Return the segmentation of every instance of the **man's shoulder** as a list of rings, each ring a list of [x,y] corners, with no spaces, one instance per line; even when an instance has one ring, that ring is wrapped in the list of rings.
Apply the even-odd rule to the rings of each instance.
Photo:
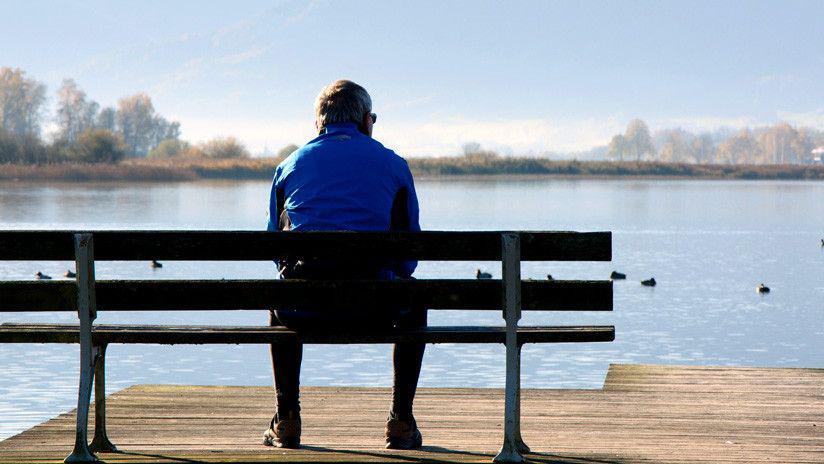
[[[319,137],[310,141],[287,156],[278,166],[278,170],[287,172],[294,169],[303,162],[309,162],[313,158],[333,152],[339,152],[342,148],[332,138],[324,137]],[[382,164],[388,166],[397,171],[408,171],[409,167],[407,161],[393,150],[384,146],[380,141],[367,136],[354,136],[356,145],[343,150],[347,151],[352,150],[357,153],[368,157],[377,156],[387,161]]]
[[[407,168],[408,166],[406,159],[397,154],[395,151],[389,148],[385,147],[382,143],[375,139],[369,138],[370,143],[374,144],[374,148],[379,151],[384,155],[388,157],[394,165],[402,167]]]
[[[295,150],[285,158],[278,164],[278,168],[282,170],[292,167],[305,157],[310,153],[318,148],[315,140],[313,140],[308,143],[302,146]]]

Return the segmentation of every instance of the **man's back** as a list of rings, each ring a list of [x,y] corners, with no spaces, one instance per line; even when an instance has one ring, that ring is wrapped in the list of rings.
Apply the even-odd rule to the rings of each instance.
[[[293,153],[277,167],[271,191],[268,230],[283,228],[298,231],[327,230],[376,231],[399,230],[420,231],[418,204],[412,176],[405,160],[370,137],[361,133],[353,123],[328,124],[324,133]],[[402,277],[410,277],[416,266],[417,262],[407,261],[383,268]]]
[[[285,211],[292,230],[389,230],[392,225],[392,208],[400,193],[400,200],[406,203],[407,226],[402,229],[418,230],[418,207],[411,174],[404,160],[372,138],[360,133],[353,123],[331,124],[324,133],[291,155],[278,166],[275,175],[270,208],[270,230],[276,229],[278,191],[283,197],[282,207]]]

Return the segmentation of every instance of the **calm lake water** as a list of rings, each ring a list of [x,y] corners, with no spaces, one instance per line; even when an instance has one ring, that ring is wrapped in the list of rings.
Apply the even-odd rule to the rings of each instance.
[[[524,263],[523,278],[606,278],[613,269],[628,273],[628,281],[616,281],[614,313],[526,314],[523,324],[615,324],[616,342],[608,344],[526,345],[523,355],[523,384],[527,387],[599,388],[610,363],[639,363],[805,367],[824,366],[824,247],[824,183],[798,182],[593,180],[422,180],[418,184],[424,230],[613,230],[613,263]],[[9,229],[261,229],[265,225],[269,183],[265,182],[205,182],[161,184],[89,185],[0,184],[0,228]],[[269,385],[271,381],[268,353],[264,346],[112,346],[108,349],[108,391],[142,383]],[[78,363],[77,347],[61,345],[0,345],[0,440],[75,406]],[[362,346],[307,346],[302,377],[303,385],[391,385],[390,349],[388,345]],[[504,380],[504,349],[496,345],[430,345],[426,351],[421,386],[502,387]],[[210,263],[166,262],[162,270],[151,270],[147,263],[110,262],[98,264],[98,278],[274,278],[272,263]],[[266,324],[266,311],[237,312],[100,314],[98,323]],[[419,265],[418,278],[468,278],[478,266],[500,277],[497,263],[427,263]],[[72,262],[0,262],[0,280],[32,279],[37,270],[59,277]],[[432,312],[429,320],[435,325],[501,324],[500,315],[487,312]],[[72,314],[5,314],[0,322],[77,322]],[[754,288],[763,281],[773,289],[769,295],[758,295]],[[642,287],[638,282],[653,275],[659,283],[655,288]]]

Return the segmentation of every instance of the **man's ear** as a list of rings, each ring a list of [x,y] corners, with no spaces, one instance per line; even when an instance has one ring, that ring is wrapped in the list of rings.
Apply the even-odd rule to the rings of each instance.
[[[316,127],[316,132],[320,133],[321,129],[320,128],[319,122],[317,119],[314,121],[315,129]]]
[[[366,112],[363,117],[361,123],[359,127],[362,133],[371,137],[373,130],[373,125],[371,117],[371,112]]]

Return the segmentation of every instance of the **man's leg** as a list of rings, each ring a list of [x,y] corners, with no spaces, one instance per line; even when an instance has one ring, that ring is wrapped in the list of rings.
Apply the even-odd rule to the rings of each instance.
[[[294,448],[298,447],[300,442],[300,429],[299,380],[302,357],[302,342],[271,344],[270,349],[274,382],[276,392],[277,412],[264,436],[264,444],[271,446]],[[273,310],[270,310],[270,326],[279,326],[283,325]]]
[[[393,357],[394,375],[392,404],[389,419],[386,426],[386,434],[387,448],[398,449],[415,449],[420,447],[422,443],[422,438],[413,415],[413,404],[425,349],[426,343],[398,343],[394,345]],[[425,308],[418,308],[402,313],[397,325],[398,329],[406,329],[426,327],[427,323],[427,312]]]
[[[392,406],[391,411],[397,418],[406,419],[412,417],[412,408],[422,364],[426,343],[397,343],[394,345],[393,358],[394,376]],[[417,308],[402,315],[397,325],[398,329],[409,329],[427,327],[427,310],[423,308]]]
[[[277,410],[283,414],[290,412],[299,412],[299,380],[302,357],[302,342],[271,344],[270,349],[274,382],[276,391]],[[274,311],[270,311],[270,326],[283,326]]]

